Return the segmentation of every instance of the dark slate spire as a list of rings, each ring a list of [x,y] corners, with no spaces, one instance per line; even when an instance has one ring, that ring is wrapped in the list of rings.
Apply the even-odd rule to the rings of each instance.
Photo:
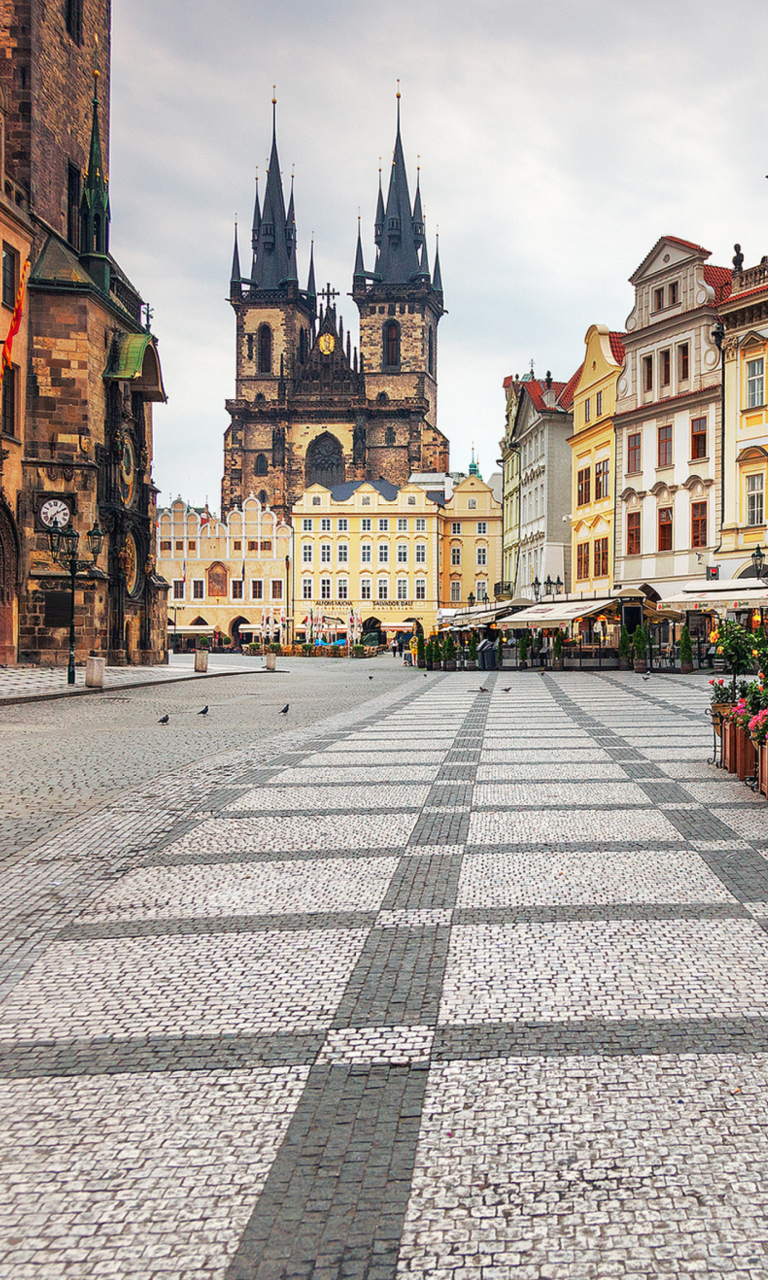
[[[361,235],[361,230],[360,217],[358,214],[358,232],[354,272],[354,278],[353,287],[365,285],[365,269]]]
[[[418,277],[427,281],[430,279],[430,274],[426,241],[422,241],[420,260],[418,272]]]
[[[238,242],[238,231],[237,222],[235,222],[234,229],[234,245],[232,267],[230,282],[230,301],[238,300],[242,297],[241,280],[241,273]]]
[[[424,220],[422,210],[420,191],[420,169],[417,167],[417,186],[413,210],[412,223],[414,239],[417,246],[423,246],[424,242]]]
[[[416,276],[419,266],[417,246],[414,238],[413,219],[400,131],[400,94],[398,90],[397,99],[397,130],[389,188],[377,271],[384,283],[406,283]]]
[[[384,227],[385,212],[384,207],[381,178],[381,167],[379,167],[379,181],[377,207],[376,214],[374,236],[376,246],[380,249]]]
[[[292,258],[292,240],[288,230],[276,137],[276,100],[273,96],[273,129],[271,153],[264,201],[257,238],[254,267],[254,288],[260,291],[278,289],[283,281],[296,278]]]
[[[261,213],[258,186],[258,171],[257,169],[255,180],[255,198],[251,240],[252,250],[252,267],[251,276],[255,282],[256,258],[259,232],[261,224]]]
[[[291,191],[288,211],[286,219],[286,241],[289,259],[289,270],[287,278],[298,281],[297,252],[297,234],[295,217],[293,181],[293,174],[291,180]]]
[[[306,292],[309,300],[314,305],[316,298],[316,287],[314,261],[314,240],[312,240],[311,245],[310,261],[307,288]]]
[[[436,244],[432,282],[434,290],[442,294],[443,290],[439,254],[439,235],[436,235]]]
[[[105,258],[109,250],[109,233],[110,211],[108,189],[108,180],[104,171],[100,138],[98,100],[98,83],[99,77],[97,44],[94,60],[92,112],[92,124],[88,168],[85,179],[81,202],[81,255],[89,257],[95,255]]]

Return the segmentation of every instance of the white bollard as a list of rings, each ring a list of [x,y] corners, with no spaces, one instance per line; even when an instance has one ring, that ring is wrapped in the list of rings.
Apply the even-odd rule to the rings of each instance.
[[[103,688],[104,684],[105,660],[103,657],[99,657],[89,656],[86,661],[85,686],[92,688]]]
[[[266,671],[272,671],[272,672],[276,670],[276,653],[268,652],[265,656]]]
[[[207,673],[208,667],[208,662],[209,654],[208,650],[200,649],[195,650],[194,667],[194,671],[197,673]]]

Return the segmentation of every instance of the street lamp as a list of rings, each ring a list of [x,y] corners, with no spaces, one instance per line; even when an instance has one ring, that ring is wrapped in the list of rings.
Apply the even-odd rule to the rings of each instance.
[[[70,575],[70,606],[69,651],[67,683],[71,685],[75,684],[75,590],[77,574],[95,566],[103,541],[103,534],[96,519],[93,526],[86,535],[91,560],[79,560],[77,555],[80,536],[70,523],[64,530],[58,528],[50,530],[48,536],[51,555]]]
[[[471,609],[475,606],[476,600],[474,595],[472,591],[470,591],[468,597],[468,607]]]
[[[751,558],[754,569],[756,579],[762,579],[765,571],[765,555],[759,544],[752,553]]]
[[[533,582],[533,588],[536,601],[539,601],[541,593],[541,583],[537,575]]]

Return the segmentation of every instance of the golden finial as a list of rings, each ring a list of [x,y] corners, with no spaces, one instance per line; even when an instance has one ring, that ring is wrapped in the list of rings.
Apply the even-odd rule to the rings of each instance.
[[[275,106],[277,101],[276,96],[276,87],[273,83],[273,90],[272,105]]]
[[[397,82],[397,86],[398,86],[397,90],[396,97],[398,100],[401,98],[400,85],[400,80],[398,77]]]
[[[98,79],[100,74],[98,66],[98,35],[94,35],[94,65],[93,72],[94,82]]]

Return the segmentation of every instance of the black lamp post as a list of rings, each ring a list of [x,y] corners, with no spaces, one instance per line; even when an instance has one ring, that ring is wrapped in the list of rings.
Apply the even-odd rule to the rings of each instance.
[[[752,553],[751,558],[755,573],[756,579],[763,579],[765,572],[765,562],[766,558],[764,553],[759,544]]]
[[[471,609],[475,606],[476,600],[474,595],[470,590],[468,597],[468,607]]]
[[[50,529],[48,536],[51,555],[70,574],[70,606],[69,653],[67,683],[71,685],[75,684],[75,590],[77,574],[95,565],[103,542],[103,534],[96,519],[93,526],[86,534],[91,560],[80,560],[77,555],[80,536],[70,523],[65,529]]]
[[[541,583],[537,575],[533,582],[533,588],[536,601],[539,601],[541,593]]]

